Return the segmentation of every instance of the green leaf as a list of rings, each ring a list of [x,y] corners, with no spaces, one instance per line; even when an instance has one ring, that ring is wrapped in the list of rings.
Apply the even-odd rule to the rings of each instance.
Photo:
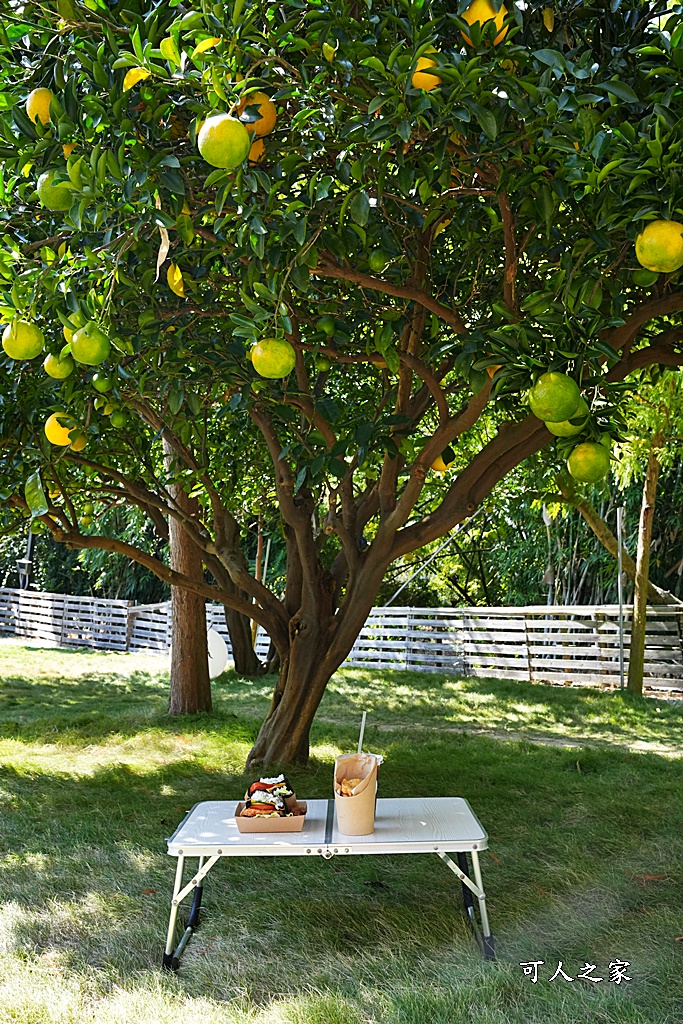
[[[494,142],[498,134],[498,125],[495,115],[490,111],[478,105],[473,105],[473,111],[476,119],[484,132]]]
[[[370,207],[369,198],[365,192],[361,191],[354,196],[350,203],[349,210],[351,216],[355,223],[362,227],[366,225],[369,219]]]
[[[25,491],[25,497],[31,513],[32,517],[38,517],[46,514],[48,510],[48,503],[43,488],[39,470],[35,472],[26,480]]]
[[[613,81],[597,84],[595,88],[601,88],[605,90],[609,93],[626,102],[632,103],[636,103],[640,102],[638,97],[631,87],[621,82]]]

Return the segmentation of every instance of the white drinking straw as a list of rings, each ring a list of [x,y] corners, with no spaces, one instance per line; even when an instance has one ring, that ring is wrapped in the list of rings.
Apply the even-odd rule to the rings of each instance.
[[[358,746],[358,754],[361,754],[363,742],[367,711],[363,711]]]

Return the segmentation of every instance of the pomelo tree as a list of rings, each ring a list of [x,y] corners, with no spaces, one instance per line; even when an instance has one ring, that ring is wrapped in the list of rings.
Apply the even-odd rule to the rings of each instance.
[[[442,536],[469,516],[513,468],[540,449],[559,468],[580,444],[588,480],[620,425],[618,404],[635,369],[683,364],[680,321],[683,297],[678,260],[683,204],[679,170],[683,18],[664,2],[526,4],[526,8],[476,3],[495,15],[482,24],[467,3],[379,0],[274,4],[241,0],[187,10],[169,1],[73,2],[52,14],[43,3],[18,3],[4,25],[1,46],[2,314],[39,327],[49,353],[65,360],[63,330],[105,334],[111,347],[105,360],[86,344],[62,382],[44,373],[41,358],[4,360],[0,368],[3,497],[9,519],[28,510],[68,546],[123,552],[171,583],[259,622],[271,636],[281,666],[271,705],[249,759],[253,764],[306,758],[311,723],[329,678],[351,649],[391,561]],[[169,525],[195,546],[208,577],[164,564],[151,553],[98,530],[98,512],[115,502],[134,503],[164,532]],[[286,586],[279,594],[247,570],[243,495],[259,492],[287,547]],[[529,409],[527,393],[541,379],[544,415],[565,432],[554,435]],[[67,429],[69,444],[50,445],[42,428],[53,412]],[[42,120],[34,90],[50,89],[49,121]],[[85,525],[79,509],[86,499],[95,509]],[[554,401],[547,374],[562,378]],[[634,244],[648,225],[647,246]]]

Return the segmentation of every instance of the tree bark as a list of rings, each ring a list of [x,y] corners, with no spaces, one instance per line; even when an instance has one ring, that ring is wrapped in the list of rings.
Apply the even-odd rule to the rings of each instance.
[[[171,715],[189,714],[211,711],[212,705],[208,661],[206,615],[204,598],[183,588],[172,586],[171,591],[172,639],[171,656],[171,678],[168,711]],[[169,524],[169,536],[171,568],[195,580],[203,580],[203,566],[202,553],[176,521],[171,517]],[[173,485],[170,489],[176,504],[189,514],[197,513],[198,508],[196,500],[192,500],[178,487]]]
[[[269,711],[246,762],[247,769],[260,765],[287,763],[304,763],[308,760],[310,728],[330,677],[338,666],[330,657],[329,638],[332,620],[330,615],[324,613],[314,617],[310,616],[306,622],[299,618],[293,620],[291,632],[293,636],[289,654],[281,663],[278,681],[275,688]]]
[[[387,565],[386,560],[364,564],[350,582],[344,606],[336,615],[330,581],[322,577],[315,603],[299,609],[290,622],[291,643],[288,655],[282,662],[270,709],[247,760],[246,768],[292,762],[305,763],[308,757],[311,725],[330,678],[348,656],[372,607]]]
[[[642,696],[646,629],[647,589],[650,559],[650,552],[657,485],[660,467],[658,451],[662,444],[662,435],[658,434],[652,439],[644,484],[639,529],[633,611],[627,688],[630,693]]]
[[[230,639],[231,649],[235,670],[238,674],[249,677],[254,677],[263,674],[265,670],[258,657],[252,645],[252,636],[251,619],[237,611],[225,606],[225,617]]]

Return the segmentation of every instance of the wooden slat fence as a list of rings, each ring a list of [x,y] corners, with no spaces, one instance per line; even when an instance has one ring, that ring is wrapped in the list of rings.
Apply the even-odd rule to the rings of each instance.
[[[345,664],[372,669],[391,668],[582,685],[619,685],[619,643],[617,606],[540,606],[485,608],[375,608],[371,612]],[[135,606],[129,603],[0,588],[0,633],[11,633],[52,643],[118,650],[160,652],[170,650],[170,603]],[[656,688],[683,689],[683,608],[661,606],[648,608],[645,666],[646,684]],[[230,646],[222,605],[208,604],[206,625],[217,630]],[[631,607],[625,606],[625,668],[628,672]],[[262,659],[269,649],[269,636],[259,627],[256,649]]]

